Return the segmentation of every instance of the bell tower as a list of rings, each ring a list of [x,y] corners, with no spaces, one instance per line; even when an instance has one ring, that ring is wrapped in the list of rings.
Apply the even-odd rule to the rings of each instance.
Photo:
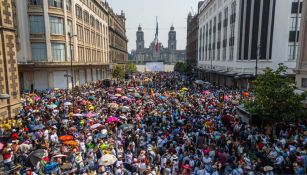
[[[176,30],[175,32],[173,24],[170,28],[170,30],[168,36],[168,49],[170,50],[174,50],[178,49],[176,47],[177,42],[176,37]]]
[[[137,51],[140,50],[144,49],[144,31],[143,33],[141,25],[139,25],[138,30],[136,33],[136,39],[137,37],[136,42],[136,49]]]

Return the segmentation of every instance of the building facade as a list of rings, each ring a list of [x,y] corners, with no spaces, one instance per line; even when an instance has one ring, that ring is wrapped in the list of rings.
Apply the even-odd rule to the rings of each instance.
[[[73,85],[69,77],[72,73],[74,80],[74,85],[79,85],[100,79],[108,78],[110,76],[109,63],[109,46],[108,13],[105,3],[95,0],[22,0],[24,1],[15,0],[17,16],[16,14],[17,41],[18,45],[17,50],[17,55],[19,67],[19,73],[21,89],[34,89],[43,90],[51,88],[71,88]],[[71,59],[72,61],[72,72],[71,69]]]
[[[178,62],[185,62],[186,57],[186,53],[185,50],[177,50],[177,46],[176,33],[175,29],[172,25],[168,34],[168,47],[166,48],[163,46],[161,42],[159,42],[158,35],[158,22],[156,26],[156,31],[154,40],[151,42],[148,48],[145,48],[144,33],[141,26],[138,27],[138,31],[136,33],[137,38],[136,43],[136,49],[131,52],[132,56],[132,60],[129,60],[137,64],[144,64],[147,62],[163,62],[166,64],[174,64]]]
[[[192,15],[190,12],[187,19],[187,36],[186,55],[186,63],[191,65],[194,68],[196,68],[197,64],[197,60],[198,42],[198,16],[197,14],[193,16]]]
[[[114,13],[112,9],[108,7],[109,17],[109,43],[110,51],[109,58],[111,63],[118,64],[124,64],[128,62],[128,52],[127,48],[128,40],[126,34],[125,20],[126,21],[125,15],[122,10],[120,15]]]
[[[13,6],[10,0],[0,0],[0,92],[1,96],[4,94],[9,95],[9,99],[0,99],[0,124],[4,118],[12,118],[18,114],[21,106],[20,103],[20,94],[18,73],[18,69],[16,56],[16,52],[15,31],[13,17]]]
[[[300,45],[299,56],[297,62],[296,83],[298,88],[302,90],[307,90],[307,2],[305,1],[304,0],[302,7],[301,25],[300,28]]]
[[[223,85],[245,89],[252,87],[250,80],[254,78],[256,74],[261,74],[267,66],[275,70],[280,62],[289,68],[288,75],[294,75],[293,69],[295,69],[298,52],[299,20],[300,22],[302,0],[251,0],[247,1],[243,0],[206,0],[199,9],[198,62],[199,75],[204,78],[218,85]]]

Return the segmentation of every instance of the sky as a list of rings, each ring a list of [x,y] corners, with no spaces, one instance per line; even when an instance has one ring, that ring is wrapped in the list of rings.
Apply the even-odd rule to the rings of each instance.
[[[139,25],[141,25],[144,31],[145,47],[148,47],[149,45],[154,39],[156,23],[156,16],[158,16],[159,32],[159,40],[165,48],[167,47],[168,39],[168,33],[172,24],[174,26],[177,33],[177,49],[185,49],[186,43],[186,19],[189,12],[193,10],[193,13],[197,13],[197,5],[199,0],[107,0],[107,1],[113,9],[114,12],[120,14],[121,10],[123,10],[126,16],[126,26],[128,41],[128,52],[136,48],[136,32]]]

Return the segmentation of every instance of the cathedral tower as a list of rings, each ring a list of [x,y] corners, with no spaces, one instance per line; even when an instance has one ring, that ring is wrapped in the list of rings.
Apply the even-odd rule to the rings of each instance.
[[[170,50],[174,50],[178,49],[176,47],[177,42],[176,37],[176,31],[174,29],[173,25],[172,25],[169,32],[168,37],[168,49]]]
[[[139,24],[138,31],[136,33],[136,38],[137,36],[136,43],[136,48],[137,46],[136,50],[140,50],[144,49],[144,31],[143,33],[142,28]]]

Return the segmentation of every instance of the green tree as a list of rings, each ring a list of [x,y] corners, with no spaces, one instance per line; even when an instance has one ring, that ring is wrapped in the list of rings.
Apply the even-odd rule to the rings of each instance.
[[[249,112],[250,112],[258,118],[264,123],[273,125],[274,128],[275,122],[284,121],[292,121],[304,115],[306,109],[304,109],[302,102],[306,98],[306,93],[300,95],[295,93],[294,94],[295,85],[293,80],[285,75],[287,67],[280,63],[278,69],[274,71],[272,69],[268,68],[265,70],[263,75],[259,75],[254,82],[255,87],[254,90],[255,98],[252,100],[245,101],[245,105]]]
[[[124,68],[123,67],[119,65],[115,65],[113,71],[112,76],[115,78],[119,79],[123,79],[124,77],[125,71],[124,73]]]
[[[186,71],[186,65],[185,64],[181,62],[177,62],[174,67],[174,71],[180,72],[181,73],[185,73]]]
[[[131,62],[129,62],[126,66],[126,72],[130,74],[133,73],[137,72],[137,69],[136,64],[135,64]]]

